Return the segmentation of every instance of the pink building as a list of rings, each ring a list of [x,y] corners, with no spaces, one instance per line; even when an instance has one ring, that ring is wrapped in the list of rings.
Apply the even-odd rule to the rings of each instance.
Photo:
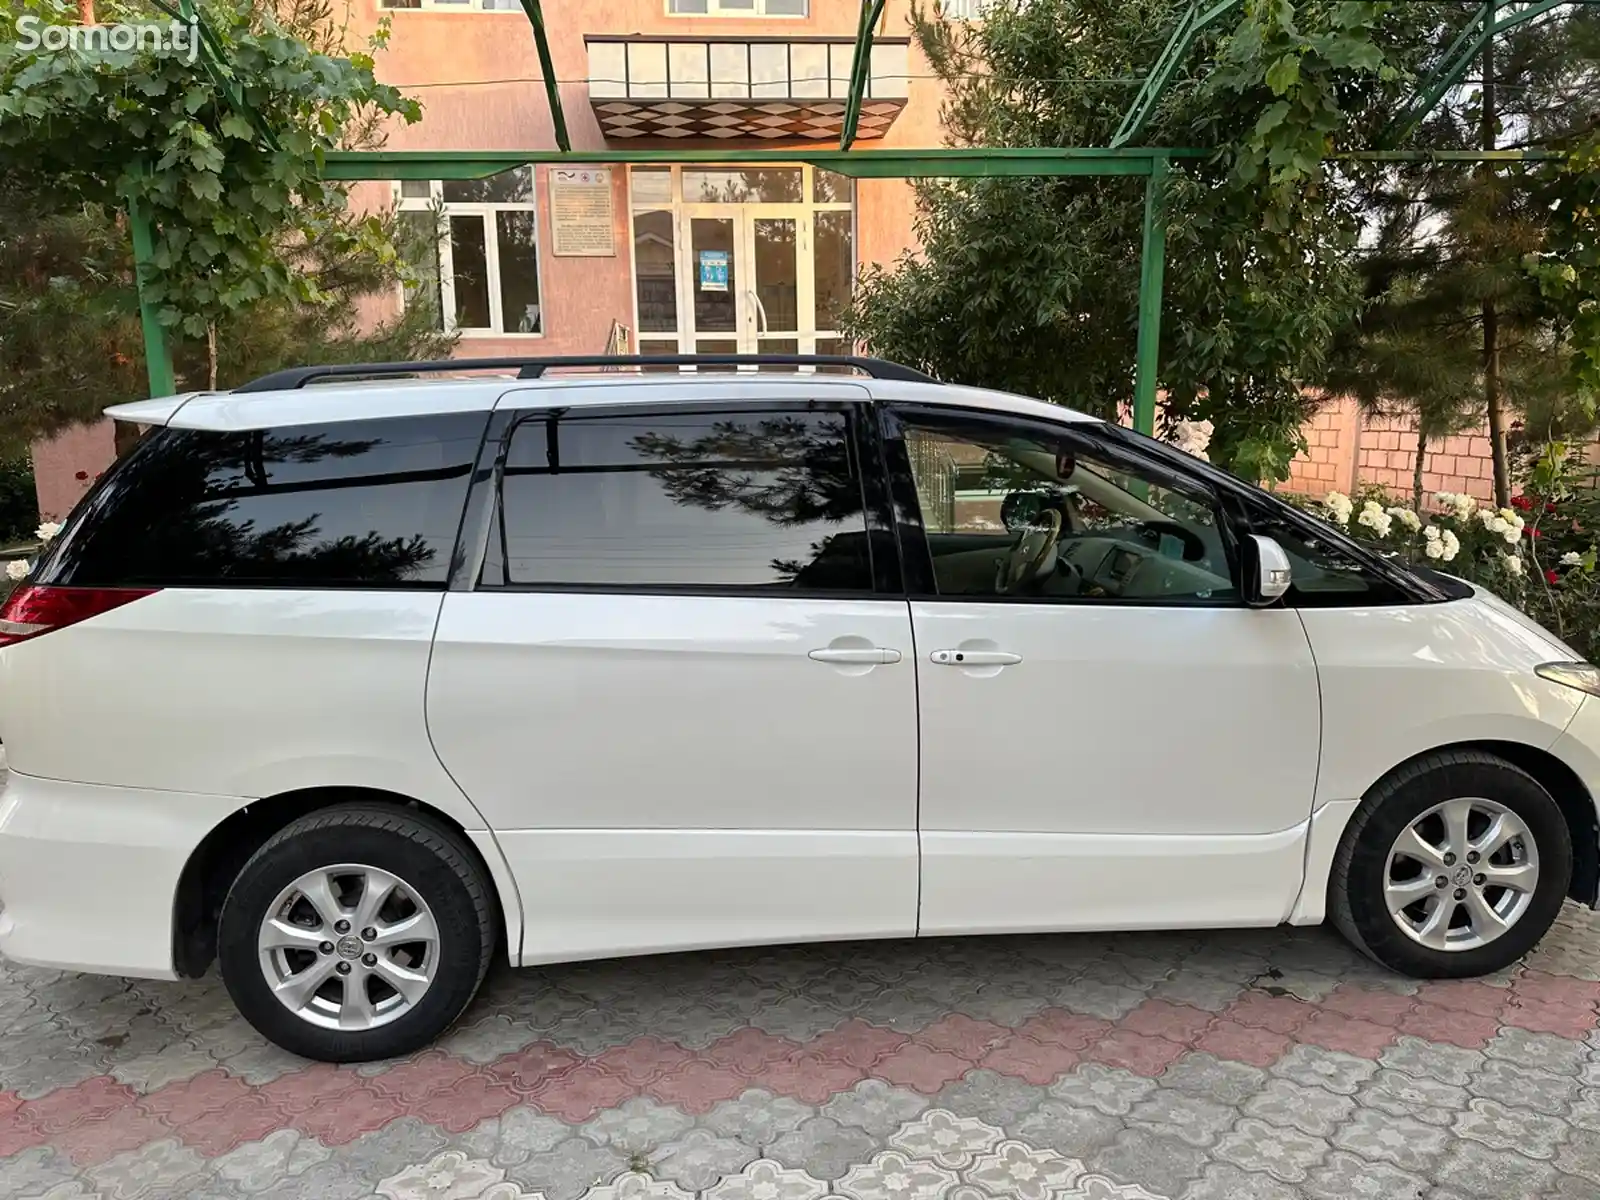
[[[460,332],[459,355],[596,354],[622,343],[641,352],[842,352],[835,317],[861,264],[892,261],[913,243],[910,185],[900,180],[854,181],[797,163],[753,169],[670,167],[522,168],[485,181],[358,184],[356,204],[399,206],[424,222],[442,208],[438,261],[443,319]],[[859,9],[855,0],[545,0],[543,8],[573,148],[780,149],[838,145]],[[361,38],[386,16],[393,27],[388,49],[378,57],[378,75],[423,102],[424,120],[392,133],[389,149],[553,149],[554,131],[529,22],[518,0],[354,0],[353,38]],[[939,86],[909,38],[909,0],[889,0],[875,42],[872,74],[857,133],[857,146],[940,146]],[[65,512],[113,455],[110,429],[93,426],[67,432],[35,452],[41,510],[51,518]],[[944,0],[951,16],[974,15],[982,0]]]

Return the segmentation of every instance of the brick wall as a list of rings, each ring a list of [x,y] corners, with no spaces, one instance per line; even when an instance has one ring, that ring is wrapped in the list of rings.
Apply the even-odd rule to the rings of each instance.
[[[1416,445],[1415,423],[1411,417],[1363,418],[1353,400],[1340,400],[1327,405],[1304,427],[1308,450],[1292,463],[1290,479],[1283,489],[1317,496],[1334,489],[1350,493],[1365,485],[1379,485],[1401,497],[1412,490]],[[1465,492],[1481,500],[1492,498],[1492,455],[1486,427],[1431,442],[1424,462],[1423,485],[1426,495],[1440,491]]]

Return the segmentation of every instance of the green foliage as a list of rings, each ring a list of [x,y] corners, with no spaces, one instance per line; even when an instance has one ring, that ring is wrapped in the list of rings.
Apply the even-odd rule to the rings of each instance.
[[[342,192],[316,177],[321,155],[371,112],[413,121],[420,117],[418,105],[374,78],[370,54],[339,57],[316,51],[286,30],[275,15],[238,0],[211,0],[200,7],[217,39],[218,61],[201,71],[180,55],[147,48],[124,51],[23,49],[14,27],[19,16],[34,15],[53,25],[73,22],[77,8],[66,0],[23,0],[0,13],[0,170],[15,189],[48,198],[56,211],[86,204],[113,211],[137,202],[156,227],[152,266],[146,285],[162,324],[198,338],[220,317],[280,296],[314,304],[323,298],[315,277],[293,270],[280,251],[289,235],[313,244],[324,238],[354,239],[376,257],[393,254],[368,225],[340,220]],[[149,18],[147,13],[115,2],[101,6],[101,20]]]
[[[1525,263],[1547,305],[1547,315],[1563,337],[1570,351],[1568,380],[1575,399],[1586,416],[1592,420],[1600,403],[1600,136],[1574,150],[1565,161],[1552,165],[1542,172],[1540,198],[1549,205],[1550,229],[1543,251],[1529,256]]]
[[[1437,25],[1419,6],[1328,0],[1249,0],[1234,27],[1204,34],[1143,135],[1149,145],[1220,147],[1210,159],[1175,161],[1168,197],[1168,261],[1159,383],[1166,395],[1167,421],[1211,421],[1213,460],[1249,478],[1284,479],[1311,405],[1301,384],[1319,375],[1332,334],[1357,312],[1363,291],[1351,259],[1360,225],[1345,188],[1336,187],[1325,161],[1336,135],[1366,137],[1393,113],[1405,89],[1405,76],[1428,53]],[[1007,387],[1112,418],[1129,403],[1132,390],[1142,211],[1140,181],[1114,178],[956,180],[918,188],[920,254],[864,273],[848,328],[881,353],[921,365],[953,380]],[[918,10],[913,32],[947,88],[946,124],[956,145],[1089,146],[1108,144],[1142,72],[1153,63],[1187,0],[1034,0],[1026,5],[1000,5],[981,23],[948,23]]]
[[[32,540],[39,521],[37,494],[31,462],[25,457],[0,460],[0,545]]]
[[[437,307],[416,290],[401,317],[375,325],[362,318],[363,299],[416,288],[417,230],[389,213],[351,213],[343,188],[320,185],[285,194],[281,182],[306,168],[284,160],[278,180],[260,192],[273,211],[215,205],[201,211],[199,234],[180,221],[157,229],[157,249],[185,245],[187,257],[166,273],[192,316],[168,332],[179,388],[206,388],[212,363],[207,333],[214,335],[217,384],[225,388],[279,367],[308,363],[447,357],[455,339],[440,332]],[[0,284],[0,456],[25,455],[29,444],[70,424],[97,419],[103,407],[146,395],[141,332],[128,233],[114,185],[121,169],[116,161],[85,161],[64,176],[52,177],[29,157],[30,136],[41,139],[41,153],[60,155],[64,134],[49,122],[20,122],[0,114]],[[359,96],[370,78],[370,56],[337,57],[346,33],[327,0],[288,0],[270,12],[230,8],[233,36],[263,44],[296,43],[283,62],[316,65],[332,89]],[[273,92],[273,70],[267,84],[252,85],[244,72],[233,78],[247,98],[260,92],[270,109],[318,144],[377,145],[388,113],[412,108],[382,92],[385,102],[297,104]],[[106,141],[112,151],[131,153],[187,119],[152,113],[137,82],[148,69],[162,75],[169,65],[125,55],[119,67],[129,99],[107,103],[103,124],[129,124]],[[234,268],[216,268],[198,248],[203,241],[244,262],[271,259],[261,278],[288,282],[233,307],[222,299]],[[114,87],[109,56],[56,54],[75,61],[87,94],[111,98]],[[211,92],[215,105],[198,109],[199,124],[240,120],[210,76],[186,66],[188,84]],[[262,167],[260,146],[231,137],[223,143],[231,160],[216,178],[229,180]],[[21,58],[12,47],[0,45],[0,101],[16,101]],[[173,180],[189,179],[196,170],[184,161],[165,172]],[[51,75],[48,88],[65,88],[77,76],[70,71]],[[1,22],[39,9],[23,0]],[[133,15],[102,4],[102,17]],[[68,113],[67,125],[84,119],[82,107]],[[52,6],[51,14],[64,20],[76,13]],[[217,223],[232,231],[218,240]]]

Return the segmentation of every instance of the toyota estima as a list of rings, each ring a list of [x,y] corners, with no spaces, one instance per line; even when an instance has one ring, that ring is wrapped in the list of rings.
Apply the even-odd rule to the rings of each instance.
[[[150,429],[94,487],[0,613],[0,728],[12,770],[0,807],[0,951],[20,963],[157,978],[200,976],[214,960],[237,1006],[265,1037],[308,1057],[341,1062],[395,1056],[433,1040],[464,1011],[495,955],[517,965],[748,944],[1006,932],[1334,924],[1361,949],[1396,971],[1429,978],[1504,969],[1544,936],[1566,898],[1594,905],[1599,875],[1600,672],[1493,596],[1443,576],[1407,571],[1265,493],[1132,431],[1027,398],[954,386],[878,360],[694,360],[701,370],[576,372],[592,359],[297,368],[229,392],[146,400],[110,412]]]

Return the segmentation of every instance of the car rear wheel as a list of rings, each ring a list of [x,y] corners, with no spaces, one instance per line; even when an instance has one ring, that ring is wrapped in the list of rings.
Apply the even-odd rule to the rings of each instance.
[[[491,958],[494,927],[487,883],[470,850],[453,831],[419,813],[371,806],[341,806],[315,812],[290,824],[264,844],[241,870],[224,903],[218,937],[222,979],[241,1012],[262,1035],[293,1053],[328,1062],[359,1062],[406,1054],[432,1042],[456,1020],[478,990]]]
[[[1330,913],[1335,924],[1358,948],[1395,971],[1422,978],[1451,978],[1491,973],[1515,963],[1543,937],[1559,911],[1569,886],[1572,857],[1570,834],[1560,807],[1537,781],[1513,765],[1482,751],[1453,751],[1427,755],[1392,774],[1369,793],[1346,828],[1330,879]]]

